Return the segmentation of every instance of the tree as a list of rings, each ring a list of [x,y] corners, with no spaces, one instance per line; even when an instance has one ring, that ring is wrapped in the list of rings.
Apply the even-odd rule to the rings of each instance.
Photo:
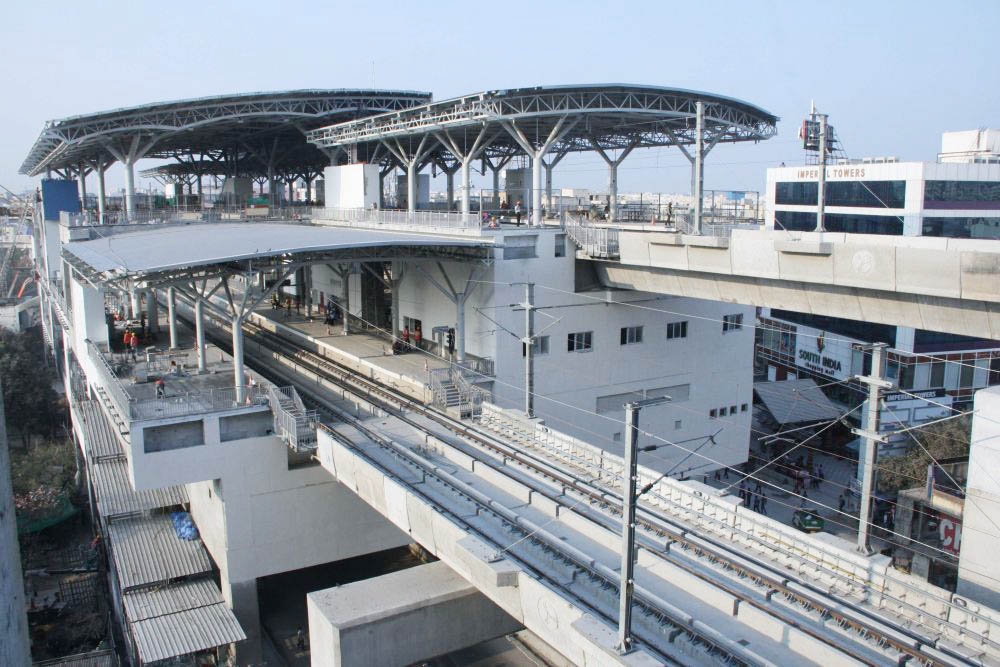
[[[8,427],[21,435],[22,441],[26,444],[30,435],[42,435],[51,438],[59,422],[61,412],[58,402],[58,398],[52,385],[55,378],[54,370],[44,363],[45,347],[38,327],[20,333],[16,333],[0,328],[0,374],[3,378],[3,398]]]
[[[968,456],[971,442],[971,415],[966,415],[948,421],[933,423],[927,426],[914,429],[910,433],[920,444],[911,439],[912,449],[904,456],[879,460],[878,478],[880,491],[887,493],[910,488],[922,487],[927,476],[927,467],[932,463],[931,456],[937,461],[952,457]]]

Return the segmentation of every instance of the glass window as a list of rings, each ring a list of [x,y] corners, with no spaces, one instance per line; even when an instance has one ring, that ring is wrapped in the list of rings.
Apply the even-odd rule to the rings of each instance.
[[[778,204],[795,205],[818,205],[818,182],[776,182],[775,202]]]
[[[732,404],[729,408],[729,414],[734,416],[737,412],[737,406]]]
[[[642,342],[643,326],[634,326],[632,327],[622,327],[620,331],[620,339],[621,345],[633,344]]]
[[[959,384],[960,388],[967,388],[973,386],[975,367],[974,363],[970,361],[963,361],[962,363],[960,375],[960,380]]]
[[[682,420],[675,420],[674,423],[674,429],[679,431],[682,427]]]
[[[930,381],[929,388],[940,388],[944,387],[945,369],[945,362],[934,362],[931,366]]]
[[[717,417],[717,410],[715,409],[711,409],[709,413],[710,418],[714,419],[715,418]]]
[[[667,323],[667,339],[683,338],[687,338],[687,321],[683,321],[679,322]]]
[[[747,412],[748,410],[748,403],[745,403],[741,404],[741,412]]]
[[[554,244],[554,257],[565,257],[566,253],[566,234],[556,234]]]
[[[826,186],[826,206],[882,208],[903,208],[905,204],[905,181],[827,181]],[[780,182],[776,184],[775,203],[781,205],[799,205],[816,206],[818,202],[818,182]]]
[[[1000,208],[1000,182],[982,181],[926,181],[924,200],[927,208]]]
[[[901,235],[903,231],[903,220],[900,216],[855,215],[829,213],[825,214],[825,226],[827,230],[832,232],[895,235]],[[807,212],[775,211],[775,228],[793,231],[811,231],[815,229],[816,223],[816,212]]]
[[[1000,217],[924,217],[921,234],[925,236],[955,238],[967,238],[1000,239]]]
[[[592,331],[586,332],[578,332],[568,334],[568,346],[567,348],[569,352],[584,351],[588,351],[592,349]]]
[[[535,340],[532,345],[532,352],[533,356],[545,355],[549,354],[549,336],[540,336],[535,338]],[[525,356],[524,344],[522,342],[522,356]]]
[[[727,315],[723,316],[723,332],[739,330],[742,329],[743,313]]]

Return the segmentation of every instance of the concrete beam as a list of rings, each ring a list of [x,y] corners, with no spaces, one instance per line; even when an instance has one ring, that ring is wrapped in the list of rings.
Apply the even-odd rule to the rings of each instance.
[[[689,241],[693,238],[669,233],[624,230],[620,231],[620,262],[594,262],[603,286],[774,308],[952,333],[995,340],[1000,337],[1000,241],[772,231],[734,230],[727,243],[707,244]]]
[[[521,625],[441,561],[432,563],[351,584],[309,593],[307,599],[309,621],[311,664],[315,667],[350,665],[409,665],[521,630]],[[406,638],[406,641],[386,641],[387,637]]]

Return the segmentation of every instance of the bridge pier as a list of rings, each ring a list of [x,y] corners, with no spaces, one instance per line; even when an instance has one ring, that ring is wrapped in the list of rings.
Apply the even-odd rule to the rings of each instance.
[[[349,665],[403,665],[416,663],[524,629],[518,622],[441,561],[437,561],[363,581],[307,594],[311,658],[313,667]],[[399,641],[385,641],[387,637],[406,638]]]

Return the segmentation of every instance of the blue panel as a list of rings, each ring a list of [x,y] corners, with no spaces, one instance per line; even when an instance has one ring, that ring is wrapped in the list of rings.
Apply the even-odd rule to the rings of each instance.
[[[79,213],[81,210],[76,180],[69,180],[43,179],[41,183],[42,201],[45,221],[59,221],[60,212]]]

